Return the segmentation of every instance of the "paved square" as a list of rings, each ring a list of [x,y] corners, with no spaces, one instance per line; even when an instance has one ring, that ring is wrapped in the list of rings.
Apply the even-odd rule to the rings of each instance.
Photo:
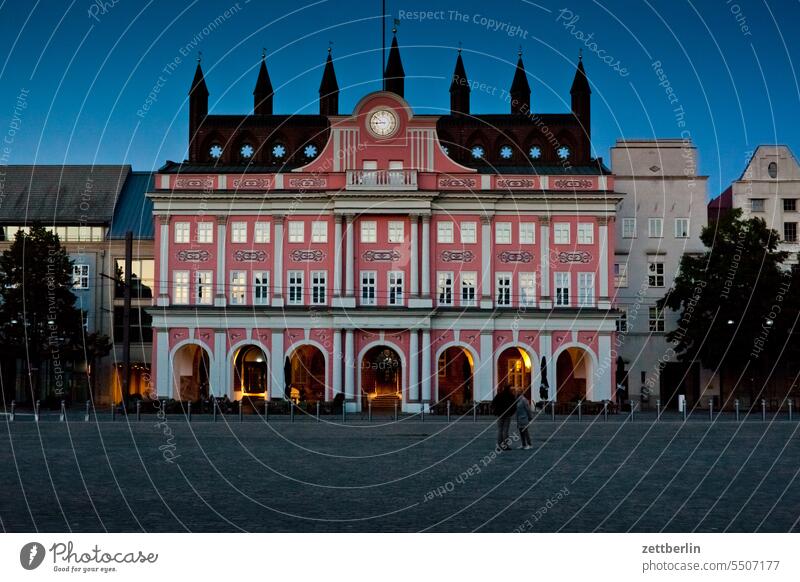
[[[0,522],[4,531],[309,531],[515,531],[797,531],[800,514],[800,422],[774,422],[641,422],[537,420],[532,430],[534,448],[493,455],[494,426],[487,420],[447,423],[440,419],[376,423],[351,422],[275,419],[266,424],[253,417],[240,424],[233,417],[213,425],[205,418],[188,425],[183,417],[169,417],[161,427],[151,415],[138,423],[28,422],[0,423]]]

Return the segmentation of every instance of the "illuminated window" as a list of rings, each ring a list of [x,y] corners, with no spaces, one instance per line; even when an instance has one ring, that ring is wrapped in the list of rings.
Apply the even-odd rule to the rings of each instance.
[[[209,222],[199,222],[197,225],[197,242],[201,244],[206,244],[213,243],[213,223]]]
[[[520,244],[535,244],[535,223],[529,222],[523,222],[519,224],[519,239]]]
[[[453,222],[449,221],[439,221],[437,224],[437,242],[440,243],[449,244],[454,242],[454,227]]]
[[[511,223],[507,222],[499,222],[495,224],[495,244],[511,244],[512,240],[511,231]]]
[[[288,226],[288,243],[304,243],[304,222],[300,221],[289,221]]]
[[[361,243],[377,243],[377,223],[374,221],[361,221]]]
[[[246,302],[247,275],[246,271],[231,271],[230,301],[232,305],[244,305]]]
[[[536,302],[535,279],[535,273],[529,272],[531,273],[520,273],[520,304],[526,306],[533,306]]]
[[[231,243],[247,243],[247,222],[233,222],[231,228]]]
[[[269,243],[271,236],[271,224],[264,222],[256,222],[254,229],[254,243]]]
[[[73,288],[83,290],[89,289],[89,265],[83,264],[75,264],[73,267],[72,276]]]
[[[189,271],[175,271],[173,274],[173,303],[178,304],[189,304],[189,294],[190,292],[189,287],[190,283],[189,278]]]
[[[477,226],[476,222],[463,222],[460,224],[460,228],[461,244],[473,244],[477,242]]]
[[[174,243],[190,243],[190,224],[187,222],[176,222],[174,226]],[[69,230],[73,227],[68,227],[68,238],[70,233]]]
[[[328,243],[328,223],[325,221],[313,221],[312,224],[312,243]]]
[[[594,273],[578,273],[578,305],[581,307],[593,307],[595,304],[595,277]]]

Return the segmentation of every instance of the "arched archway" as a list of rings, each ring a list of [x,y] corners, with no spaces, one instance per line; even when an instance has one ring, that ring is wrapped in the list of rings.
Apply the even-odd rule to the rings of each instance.
[[[256,345],[246,344],[241,346],[234,352],[233,361],[233,382],[234,400],[248,397],[268,399],[269,370],[268,357],[264,350]]]
[[[172,359],[172,371],[173,393],[178,401],[197,401],[208,398],[209,394],[210,359],[207,351],[200,344],[188,343],[175,350]]]
[[[561,351],[556,361],[556,384],[557,388],[556,397],[557,402],[574,402],[591,398],[591,378],[592,358],[587,350],[576,346],[570,346]]]
[[[298,346],[290,352],[289,360],[290,366],[286,387],[287,397],[297,402],[304,401],[324,401],[326,397],[326,361],[325,354],[318,346],[310,344],[304,344]]]
[[[474,373],[475,367],[474,356],[467,348],[457,345],[450,345],[440,351],[437,359],[436,394],[439,402],[448,400],[457,407],[468,404],[474,400]]]
[[[368,402],[372,402],[373,409],[392,408],[402,402],[403,384],[402,373],[403,363],[400,353],[392,347],[383,344],[370,347],[362,356],[360,366],[360,384],[362,407],[366,407]]]
[[[507,348],[500,353],[497,360],[497,390],[505,384],[512,388],[522,388],[528,400],[532,397],[532,391],[533,367],[535,356],[524,348],[517,346]]]

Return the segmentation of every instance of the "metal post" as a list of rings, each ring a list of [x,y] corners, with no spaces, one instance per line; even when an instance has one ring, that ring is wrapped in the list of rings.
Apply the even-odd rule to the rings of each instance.
[[[793,409],[793,402],[790,398],[788,401],[788,418],[791,423],[793,415],[793,413],[792,415]]]
[[[238,403],[238,412],[239,422],[243,422],[243,400],[239,400]]]
[[[740,420],[740,404],[739,399],[735,399],[734,403],[735,407],[735,418],[737,422]]]
[[[342,404],[342,423],[345,423],[346,421],[346,402],[345,400]]]
[[[115,421],[116,413],[116,406],[114,402],[112,402],[111,407],[111,419],[113,423]]]
[[[217,422],[217,401],[215,397],[212,397],[212,416],[213,422]]]
[[[581,422],[582,420],[582,403],[579,399],[577,406],[578,416],[578,421]]]
[[[659,399],[656,400],[657,412],[657,416],[656,420],[658,421],[660,420],[661,412],[661,400]]]
[[[631,401],[630,422],[634,422],[635,418],[635,414],[636,402],[632,400]]]
[[[762,421],[766,422],[766,401],[763,397],[761,400],[762,412]]]
[[[316,403],[316,416],[317,422],[320,422],[320,403],[318,400]]]
[[[394,421],[396,422],[398,419],[398,404],[396,400],[395,399],[394,406]]]
[[[604,421],[608,421],[608,401],[604,399],[603,404],[603,409]]]
[[[289,403],[290,409],[290,420],[293,424],[294,420],[294,404],[293,400],[290,399]]]
[[[15,400],[11,400],[11,406],[10,410],[11,410],[10,414],[9,421],[12,422],[15,420],[15,412],[16,404]]]
[[[192,402],[188,400],[187,407],[187,421],[191,423],[192,417]]]
[[[35,404],[34,415],[35,422],[38,423],[40,419],[40,400],[36,400]]]
[[[62,399],[60,405],[60,415],[59,420],[60,422],[64,422],[66,413],[65,406],[65,400]]]
[[[550,401],[551,415],[551,419],[554,423],[555,421],[555,401]]]
[[[161,412],[163,417],[166,418],[166,400],[164,399],[160,401],[161,403]]]
[[[473,422],[477,422],[477,411],[478,403],[476,402],[474,402],[473,409]]]
[[[84,420],[85,422],[89,422],[90,418],[90,413],[91,401],[87,399],[86,403],[85,412],[85,416]]]
[[[709,398],[709,419],[712,423],[713,421],[713,397],[711,398]]]
[[[687,406],[685,400],[684,401],[684,402],[682,410],[683,421],[686,422],[687,418]]]
[[[121,388],[121,397],[123,406],[127,409],[127,404],[129,391],[131,366],[130,359],[130,333],[132,273],[133,234],[130,230],[126,232],[125,240],[124,276],[123,299],[123,348]]]
[[[425,416],[425,411],[424,402],[425,401],[421,402],[421,421],[424,422]]]
[[[137,422],[141,422],[141,401],[137,400],[136,405],[136,418]]]
[[[450,423],[451,419],[451,403],[449,399],[448,399],[446,404],[447,410],[447,422]]]
[[[265,400],[265,421],[268,422],[269,420],[269,406],[270,402],[269,400]]]
[[[372,401],[370,400],[368,400],[368,421],[371,422],[372,422]]]

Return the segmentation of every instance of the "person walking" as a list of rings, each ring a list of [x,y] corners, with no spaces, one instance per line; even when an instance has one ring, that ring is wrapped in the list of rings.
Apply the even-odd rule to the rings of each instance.
[[[494,415],[497,416],[497,447],[502,451],[510,450],[509,439],[509,433],[512,417],[515,413],[515,406],[514,397],[508,385],[504,383],[498,391],[492,402],[492,410]]]
[[[517,420],[517,428],[520,435],[522,445],[522,449],[528,450],[532,448],[531,440],[528,428],[533,419],[533,413],[529,402],[522,388],[518,388],[515,408]]]

